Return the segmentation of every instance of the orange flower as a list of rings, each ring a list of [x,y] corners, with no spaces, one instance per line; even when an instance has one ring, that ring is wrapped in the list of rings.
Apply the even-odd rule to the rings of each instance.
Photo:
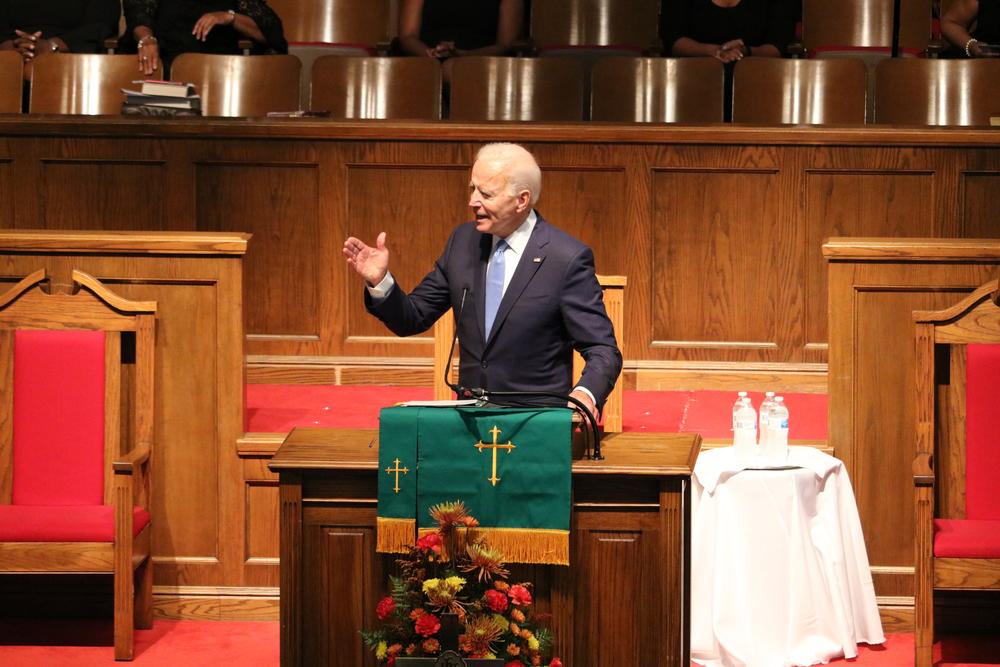
[[[509,655],[516,656],[520,654],[520,649],[517,645],[513,644],[509,644],[506,650]]]
[[[422,644],[422,648],[425,653],[436,653],[440,651],[440,645],[437,639],[431,638],[425,640]]]
[[[406,651],[406,655],[411,656],[416,652],[417,648],[418,647],[414,644],[409,644],[406,648],[405,653]]]
[[[415,608],[410,612],[409,617],[410,619],[415,621],[419,619],[423,615],[427,613],[423,608]]]
[[[389,656],[394,656],[401,652],[403,649],[402,645],[398,643],[388,646],[387,652]]]
[[[515,608],[511,610],[510,615],[513,620],[519,623],[524,623],[526,616],[518,609]]]
[[[506,592],[509,588],[509,586],[506,582],[501,580],[494,581],[494,588],[500,591]]]

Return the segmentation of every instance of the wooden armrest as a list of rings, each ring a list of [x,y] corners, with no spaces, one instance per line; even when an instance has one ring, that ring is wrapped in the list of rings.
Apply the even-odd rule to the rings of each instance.
[[[103,42],[103,46],[104,50],[107,54],[114,54],[117,50],[119,46],[119,36],[105,38]]]
[[[912,467],[913,471],[913,480],[915,486],[933,486],[935,482],[935,478],[933,466],[933,454],[926,452],[918,452],[913,461]]]
[[[136,467],[146,462],[149,458],[151,451],[151,444],[148,442],[140,442],[132,450],[118,460],[113,462],[112,466],[115,473],[131,474],[135,472]]]

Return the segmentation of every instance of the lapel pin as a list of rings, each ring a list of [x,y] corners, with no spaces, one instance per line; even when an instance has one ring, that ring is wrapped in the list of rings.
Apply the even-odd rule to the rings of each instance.
[[[541,258],[539,257],[534,257],[532,262],[539,263],[541,262]]]

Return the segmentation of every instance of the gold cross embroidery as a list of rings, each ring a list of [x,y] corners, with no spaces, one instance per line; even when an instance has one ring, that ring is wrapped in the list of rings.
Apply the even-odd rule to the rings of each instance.
[[[497,440],[498,436],[502,431],[495,425],[489,432],[493,435],[493,440],[492,444],[487,444],[480,441],[474,445],[480,452],[485,448],[492,448],[492,475],[488,479],[494,487],[500,479],[497,475],[497,449],[506,449],[508,454],[516,447],[509,441],[505,444],[498,444]]]
[[[408,468],[399,468],[400,461],[397,457],[394,464],[396,466],[393,468],[386,468],[386,473],[391,474],[395,473],[395,485],[393,489],[395,493],[399,493],[400,489],[399,484],[399,473],[407,474],[409,472]]]

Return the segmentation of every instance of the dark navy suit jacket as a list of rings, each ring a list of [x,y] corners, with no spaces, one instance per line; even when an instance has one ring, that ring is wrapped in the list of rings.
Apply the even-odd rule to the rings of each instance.
[[[622,367],[622,359],[595,274],[593,253],[587,245],[547,223],[540,215],[502,300],[490,337],[484,335],[484,290],[486,266],[492,247],[492,235],[478,232],[473,221],[455,228],[434,268],[409,295],[398,284],[376,305],[366,292],[366,307],[397,335],[406,336],[424,332],[451,307],[461,317],[457,325],[460,344],[460,385],[498,391],[546,391],[567,394],[576,384],[588,388],[601,406],[613,387]],[[579,350],[586,363],[582,378],[575,384],[572,377],[572,349]]]

